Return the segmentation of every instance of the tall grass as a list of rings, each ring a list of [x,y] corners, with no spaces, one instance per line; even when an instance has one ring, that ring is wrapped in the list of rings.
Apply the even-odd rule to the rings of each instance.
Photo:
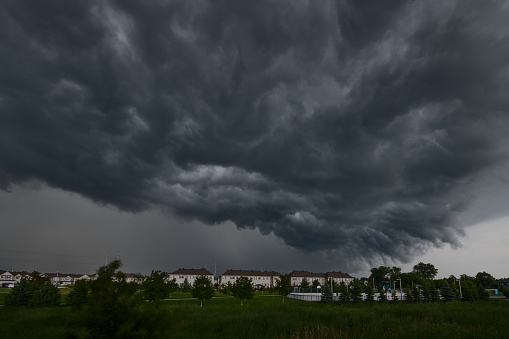
[[[383,304],[326,304],[287,299],[283,305],[281,297],[260,296],[246,302],[241,306],[239,300],[232,298],[222,298],[205,301],[202,309],[198,300],[180,300],[166,301],[162,304],[171,312],[168,321],[173,323],[173,338],[368,338],[509,338],[509,302],[504,301],[419,304],[393,303]],[[64,338],[66,330],[65,325],[72,315],[71,308],[64,306],[49,308],[18,308],[0,307],[0,338]],[[84,337],[83,331],[79,336]]]

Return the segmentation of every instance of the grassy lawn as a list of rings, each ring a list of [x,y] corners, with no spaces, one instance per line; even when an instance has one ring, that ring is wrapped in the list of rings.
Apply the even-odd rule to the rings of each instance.
[[[174,324],[172,337],[181,338],[362,338],[509,338],[509,302],[498,301],[421,304],[368,304],[328,305],[317,302],[309,302],[287,299],[283,305],[281,297],[258,296],[251,300],[245,301],[243,307],[236,298],[221,298],[205,301],[202,309],[198,300],[174,300],[166,301],[162,304],[171,312],[169,320]],[[0,307],[0,320],[1,338],[65,338],[65,323],[72,315],[71,309],[66,306],[49,308],[18,308]]]

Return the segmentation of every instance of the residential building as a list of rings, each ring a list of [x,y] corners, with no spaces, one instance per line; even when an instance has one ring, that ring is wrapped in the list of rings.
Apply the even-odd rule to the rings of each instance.
[[[215,279],[213,274],[204,268],[196,269],[192,268],[188,269],[184,268],[180,268],[175,271],[168,274],[167,279],[170,280],[175,279],[177,284],[182,288],[186,279],[190,285],[193,285],[196,278],[203,275],[208,277],[213,284],[215,283]]]
[[[318,280],[320,286],[322,286],[330,281],[331,278],[335,283],[340,284],[342,281],[346,284],[350,284],[354,278],[348,274],[340,272],[333,272],[335,271],[324,273],[317,273],[306,271],[295,271],[295,270],[289,274],[292,286],[300,286],[305,277],[311,286],[314,280]]]
[[[276,280],[281,274],[277,272],[271,271],[244,270],[243,270],[228,270],[220,276],[220,286],[226,285],[229,283],[234,284],[236,280],[242,277],[246,277],[252,280],[253,287],[257,289],[263,288],[270,288],[275,286]]]

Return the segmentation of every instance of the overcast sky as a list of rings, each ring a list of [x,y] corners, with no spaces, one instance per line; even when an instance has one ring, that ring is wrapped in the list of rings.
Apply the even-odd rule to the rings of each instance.
[[[433,262],[439,269],[439,276],[486,271],[498,277],[507,276],[508,207],[509,99],[509,2],[500,0],[472,1],[328,1],[284,0],[35,1],[7,0],[0,7],[0,269],[91,272],[118,253],[127,271],[149,273],[151,269],[174,270],[180,267],[204,267],[219,274],[230,268],[288,271],[295,269],[318,271],[338,270],[360,275],[381,264],[401,266],[407,272],[417,261]]]

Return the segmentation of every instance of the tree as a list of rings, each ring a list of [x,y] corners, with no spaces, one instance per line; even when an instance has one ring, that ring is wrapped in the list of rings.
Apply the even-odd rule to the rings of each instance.
[[[385,291],[383,287],[380,287],[379,290],[379,296],[378,300],[380,303],[384,303],[387,302],[387,297]]]
[[[293,288],[291,285],[290,275],[281,275],[279,279],[276,280],[276,290],[278,294],[282,295],[283,299],[283,304],[284,302],[284,298],[292,292]]]
[[[60,293],[57,287],[52,284],[51,283],[48,278],[41,277],[37,271],[31,274],[31,280],[23,279],[17,284],[5,298],[5,304],[8,306],[55,306],[60,304]]]
[[[413,290],[412,290],[408,288],[405,290],[404,299],[406,302],[411,303],[415,302],[414,297]]]
[[[444,302],[456,301],[456,293],[447,280],[444,280],[441,285],[440,291],[441,295],[441,300]]]
[[[254,294],[254,290],[252,284],[252,280],[246,277],[239,277],[233,285],[232,289],[232,293],[235,298],[240,299],[242,306],[244,298],[245,299],[250,299],[252,298]]]
[[[333,303],[333,293],[331,289],[327,286],[322,287],[321,302],[329,304]]]
[[[175,277],[173,279],[167,282],[168,286],[168,288],[170,295],[170,299],[172,293],[177,291],[179,288],[178,282],[177,284]]]
[[[438,271],[431,263],[425,264],[421,262],[413,266],[413,272],[418,274],[418,275],[424,279],[428,280],[432,280],[437,275]]]
[[[71,291],[67,295],[67,303],[75,310],[80,310],[86,303],[88,299],[89,289],[89,285],[88,281],[84,280],[77,280],[73,286]]]
[[[411,289],[411,293],[413,302],[420,302],[422,300],[421,297],[421,293],[417,286],[415,286]]]
[[[146,299],[154,301],[158,301],[166,298],[170,293],[170,289],[169,285],[166,281],[166,274],[159,270],[156,271],[152,270],[150,275],[142,282],[142,285]]]
[[[361,286],[359,280],[355,279],[354,279],[352,283],[349,287],[350,287],[350,297],[351,301],[355,303],[362,302],[363,300]]]
[[[300,287],[304,289],[305,288],[309,288],[310,286],[310,284],[306,277],[304,277],[301,282]]]
[[[319,283],[318,279],[314,279],[316,280],[313,280],[312,284],[312,288],[316,288],[314,289],[318,288],[319,285],[320,287],[320,281]]]
[[[187,278],[186,277],[183,283],[182,290],[182,292],[190,292],[192,288],[192,287]]]
[[[368,285],[366,287],[366,297],[365,301],[368,302],[374,302],[374,291],[372,286],[368,282]]]
[[[339,302],[342,303],[346,303],[350,301],[350,292],[348,286],[342,281],[339,286],[339,294],[340,292],[339,298]]]
[[[488,273],[484,272],[478,272],[475,277],[476,283],[486,289],[493,288],[497,288],[497,284],[498,285],[496,280],[493,276]]]
[[[193,297],[199,299],[201,307],[203,306],[203,299],[207,300],[211,299],[214,294],[214,287],[211,280],[205,275],[202,275],[197,277],[193,285],[191,293]]]
[[[221,292],[226,295],[230,295],[232,292],[233,284],[229,281],[225,286],[223,283],[222,287]]]
[[[96,338],[127,338],[169,336],[168,312],[156,303],[142,304],[142,295],[137,292],[138,285],[134,283],[128,283],[125,278],[125,274],[117,270],[122,266],[120,260],[116,260],[99,268],[97,279],[89,282],[90,291],[87,302],[80,310],[75,312],[74,319],[69,326],[82,327],[89,331],[90,336]]]

